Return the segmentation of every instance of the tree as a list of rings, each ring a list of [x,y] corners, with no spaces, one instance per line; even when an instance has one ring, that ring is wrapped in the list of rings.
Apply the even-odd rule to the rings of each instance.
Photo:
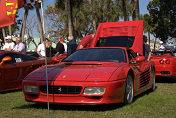
[[[25,10],[23,22],[21,30],[21,32],[20,36],[22,40],[22,42],[24,42],[24,38],[25,32],[26,22],[28,14],[29,7],[27,6],[23,8],[25,9]]]
[[[127,21],[127,17],[126,4],[126,0],[122,0],[122,9],[124,17],[124,21]]]
[[[71,8],[71,4],[70,0],[66,0],[65,3],[65,5],[67,16],[68,21],[67,19],[68,23],[68,33],[69,31],[68,35],[68,39],[72,40],[73,38],[73,21],[72,23],[73,19],[72,21],[72,15],[71,10],[72,12]],[[75,38],[74,37],[74,39],[75,39]]]
[[[139,20],[140,16],[139,13],[139,0],[132,0],[132,3],[134,6],[132,17],[133,20]]]
[[[165,42],[169,37],[176,37],[176,22],[175,24],[176,18],[176,4],[175,0],[170,1],[166,0],[154,0],[150,2],[149,3],[147,7],[147,8],[149,11],[150,15],[152,18],[152,22],[149,24],[153,27],[152,31],[156,34],[156,37]]]
[[[93,32],[95,29],[95,27],[98,27],[98,24],[104,22],[113,22],[118,21],[120,16],[124,18],[124,16],[122,12],[121,13],[122,5],[122,1],[116,0],[71,0],[71,15],[72,27],[73,35],[79,39],[88,34]],[[53,6],[49,5],[45,11],[47,17],[51,22],[51,27],[48,31],[48,34],[52,37],[65,37],[69,35],[68,30],[68,20],[67,15],[65,1],[67,0],[57,0],[57,1]],[[126,17],[128,17],[124,19],[128,20],[132,13],[133,6],[130,2],[130,0],[125,0],[126,6]],[[95,19],[93,14],[95,14]],[[94,8],[93,6],[95,6],[95,10]]]
[[[95,8],[95,4],[94,0],[91,0],[92,8],[92,20],[93,24],[92,22],[93,26],[93,31],[96,32],[96,17],[94,16],[96,16],[95,12],[96,14]]]
[[[36,0],[35,5],[36,11],[38,22],[40,33],[41,42],[45,41],[44,40],[44,37],[42,25],[40,14],[39,9],[39,4]]]
[[[150,24],[152,21],[151,15],[150,17],[148,14],[143,14],[145,15],[141,15],[140,18],[141,20],[145,20],[144,21],[143,29],[144,33],[148,33],[149,44],[150,46],[150,35],[152,32],[152,28]]]

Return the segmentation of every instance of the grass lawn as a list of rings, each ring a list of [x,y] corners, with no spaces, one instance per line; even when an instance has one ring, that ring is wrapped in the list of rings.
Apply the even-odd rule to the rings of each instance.
[[[53,117],[61,118],[176,118],[176,81],[174,80],[167,80],[167,78],[165,78],[161,81],[156,82],[157,89],[153,92],[146,92],[136,97],[135,97],[133,104],[127,105],[125,106],[122,104],[105,105],[101,106],[79,106],[57,105],[50,105],[50,114],[48,117],[47,105],[45,104],[39,104],[26,102],[24,99],[24,95],[21,91],[17,91],[2,93],[0,93],[0,118],[55,118]]]

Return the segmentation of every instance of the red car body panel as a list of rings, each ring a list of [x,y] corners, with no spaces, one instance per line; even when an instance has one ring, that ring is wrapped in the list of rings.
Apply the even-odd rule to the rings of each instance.
[[[165,55],[153,56],[152,55],[151,62],[152,60],[155,64],[156,74],[156,76],[160,76],[173,77],[175,78],[176,76],[176,65],[175,67],[176,63],[176,57],[171,55],[172,54],[163,54]]]
[[[143,39],[143,21],[139,21],[141,20],[137,21],[130,21],[114,22],[100,23],[97,30],[95,34],[95,37],[91,46],[91,47],[95,47],[97,42],[98,41],[100,37],[119,36],[135,36],[135,39],[132,47],[131,48],[133,51],[139,53],[141,55],[143,55],[143,45],[140,44],[143,44],[143,40],[140,39]]]
[[[73,55],[80,51],[95,49],[99,50],[104,49],[119,49],[124,50],[125,54],[127,57],[126,62],[118,62],[94,61],[84,61],[66,62],[62,62],[57,65],[52,65],[48,67],[48,74],[49,98],[49,103],[59,103],[90,104],[101,104],[120,103],[124,101],[126,82],[127,75],[130,73],[133,75],[134,83],[134,95],[137,95],[152,87],[152,76],[151,72],[154,68],[154,63],[150,61],[144,61],[136,63],[130,63],[130,60],[128,56],[128,50],[132,50],[142,54],[143,38],[142,40],[143,31],[142,27],[143,21],[133,21],[129,22],[122,22],[108,23],[100,24],[97,31],[93,43],[92,48],[87,49],[79,50],[68,57],[68,58]],[[46,82],[45,73],[45,68],[42,67],[35,70],[26,77],[23,81],[23,90],[25,97],[25,101],[42,102],[47,102]],[[113,35],[116,36],[134,36],[136,37],[134,41],[133,45],[130,49],[126,47],[96,47],[96,43],[100,36],[111,36]],[[105,87],[105,93],[101,95],[85,95],[83,90],[87,87]],[[102,28],[114,27],[112,26],[119,27],[125,26],[130,26],[130,29],[123,30],[119,35],[119,31],[113,34],[109,29],[106,33]],[[25,85],[29,85],[36,86],[38,90],[38,93],[30,92],[26,92],[24,88]],[[80,91],[75,94],[69,92],[73,90],[74,92]],[[67,93],[60,93],[60,92],[67,90]]]
[[[137,66],[135,65],[131,65],[131,68],[128,64],[122,63],[123,64],[115,63],[109,63],[105,62],[101,64],[103,65],[95,65],[91,67],[88,64],[87,66],[83,65],[75,66],[76,65],[67,66],[67,64],[63,63],[62,63],[58,65],[50,66],[48,69],[48,76],[49,86],[81,86],[82,88],[80,93],[75,95],[76,94],[49,94],[49,97],[50,103],[69,103],[90,104],[102,104],[117,103],[124,102],[124,97],[126,81],[126,78],[130,68],[133,69],[135,78],[134,82],[135,95],[136,95],[150,88],[151,88],[151,80],[150,82],[151,76],[148,81],[149,82],[144,88],[139,87],[146,83],[144,83],[140,82],[140,77],[141,71],[146,71],[143,69],[149,69],[153,66],[151,62],[145,62],[142,64],[140,69],[135,67]],[[40,86],[46,86],[45,75],[45,70],[44,68],[42,69],[38,69],[36,70],[32,73],[27,76],[23,82],[23,86],[26,85],[35,85],[39,87],[37,88],[40,88],[40,92],[38,94],[34,93],[29,93],[24,91],[26,101],[45,102],[47,102],[47,94],[41,90]],[[106,92],[102,95],[84,95],[83,92],[85,87],[96,87],[104,87],[106,88]],[[78,62],[82,64],[84,63],[82,62]]]
[[[36,60],[27,61],[21,62],[10,64],[4,64],[0,65],[0,91],[6,91],[10,90],[21,89],[22,87],[22,80],[31,72],[35,69],[44,65],[45,65],[45,60],[43,59],[37,59],[37,58],[22,54],[13,52],[5,51],[0,51],[0,57],[5,54],[14,54],[18,55],[18,54],[29,57],[36,59]],[[50,58],[47,59],[48,63],[49,64],[56,63]]]

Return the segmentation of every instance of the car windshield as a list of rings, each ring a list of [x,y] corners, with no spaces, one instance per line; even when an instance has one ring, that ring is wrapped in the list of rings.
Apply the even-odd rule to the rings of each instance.
[[[90,49],[85,49],[79,50],[74,53],[68,57],[64,60],[62,61],[65,62],[69,62],[86,61],[95,61],[112,62],[127,62],[125,50],[120,48],[88,48]]]

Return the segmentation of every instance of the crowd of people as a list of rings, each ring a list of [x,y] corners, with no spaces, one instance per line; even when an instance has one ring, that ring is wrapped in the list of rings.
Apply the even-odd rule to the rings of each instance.
[[[53,48],[52,46],[52,41],[48,39],[49,38],[45,38],[45,42],[44,40],[41,44],[39,44],[36,51],[39,56],[40,57],[42,58],[46,56],[47,57],[49,57],[58,56],[62,54],[67,53],[67,56],[71,55],[74,52],[79,49],[87,48],[90,47],[91,44],[95,35],[96,34],[91,34],[82,38],[82,39],[79,45],[73,40],[73,37],[68,37],[69,42],[66,44],[63,38],[60,39],[56,38],[53,41],[56,45],[56,48]],[[15,42],[13,41],[11,36],[7,36],[6,38],[5,36],[5,43],[3,47],[1,48],[2,50],[18,52],[25,54],[26,52],[26,47],[24,43],[23,43],[19,37],[16,37],[14,38]],[[143,54],[145,57],[146,61],[149,61],[151,57],[151,51],[150,46],[145,42],[147,42],[147,38],[144,34],[143,39],[143,43],[144,41],[143,48]],[[159,51],[161,51],[165,50],[165,48],[162,41],[160,41],[160,44]],[[46,54],[45,51],[45,44],[46,46]]]
[[[19,52],[20,52],[24,54],[26,53],[26,48],[25,44],[21,42],[20,38],[16,37],[14,38],[15,42],[12,41],[12,37],[11,36],[7,36],[6,38],[5,36],[5,43],[3,47],[2,46],[2,50],[10,51]]]
[[[47,38],[41,43],[40,43],[36,49],[36,53],[42,58],[46,56],[47,57],[59,56],[60,55],[66,53],[68,57],[70,55],[77,50],[80,49],[89,47],[91,43],[93,38],[94,38],[94,34],[90,34],[92,35],[88,35],[83,38],[79,46],[79,48],[77,44],[73,39],[73,37],[68,37],[68,41],[70,41],[66,44],[63,38],[60,39],[56,38],[52,41]],[[18,52],[25,54],[27,50],[25,45],[22,41],[21,43],[21,38],[17,37],[13,38],[13,41],[11,36],[7,36],[6,38],[5,36],[5,43],[1,48],[1,50],[11,51]],[[56,48],[53,48],[52,43],[52,42],[56,44]],[[46,54],[45,51],[45,45],[46,47]]]

